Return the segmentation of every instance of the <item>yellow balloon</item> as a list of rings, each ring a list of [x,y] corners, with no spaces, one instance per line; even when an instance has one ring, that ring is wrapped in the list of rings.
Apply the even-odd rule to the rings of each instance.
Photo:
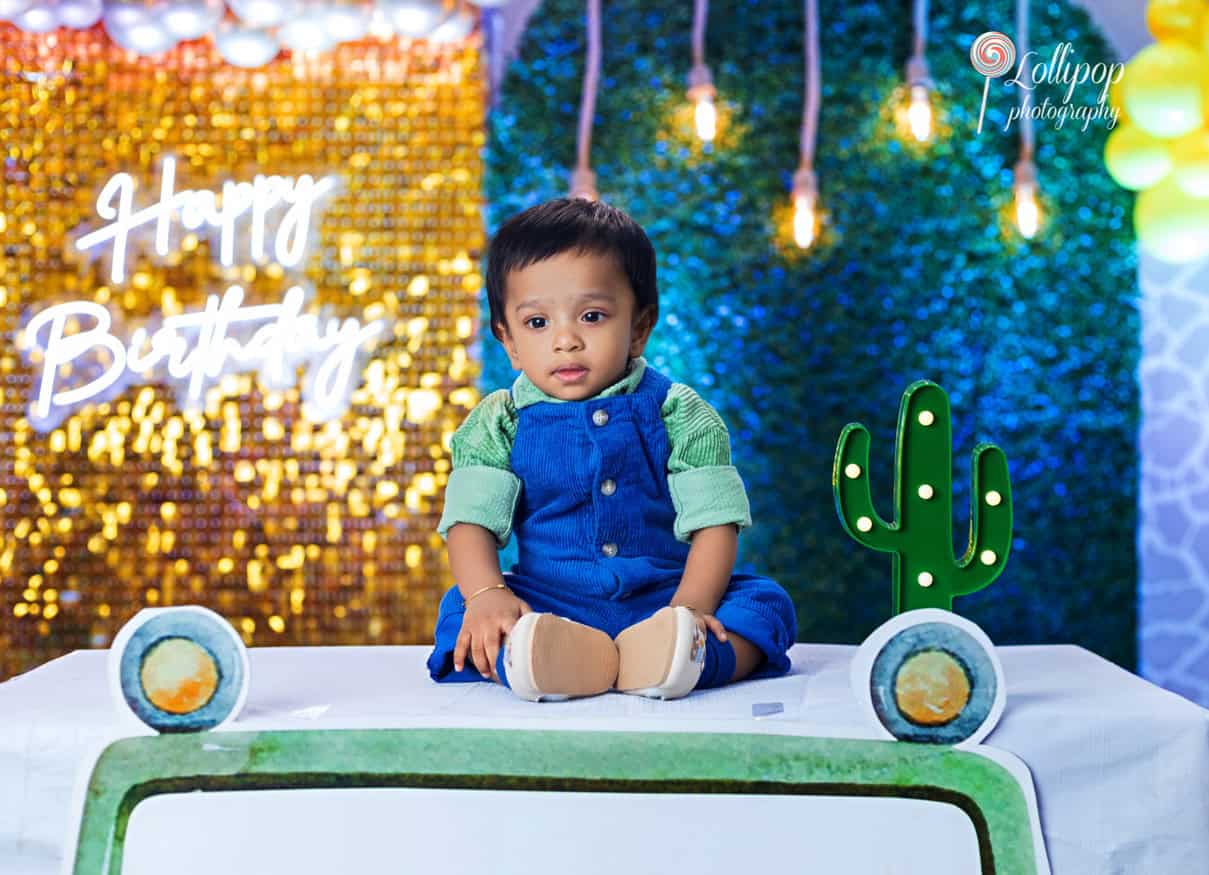
[[[1125,106],[1133,123],[1152,136],[1170,138],[1182,136],[1201,126],[1204,118],[1205,83],[1209,78],[1209,60],[1201,53],[1180,42],[1154,43],[1140,51],[1128,64],[1122,81]]]
[[[1121,79],[1111,85],[1108,94],[1108,101],[1111,107],[1115,108],[1118,112],[1118,118],[1116,124],[1121,125],[1127,124],[1131,121],[1124,105],[1123,89],[1126,77],[1123,75]]]
[[[1150,31],[1158,41],[1169,40],[1180,40],[1195,44],[1198,40],[1205,9],[1204,0],[1151,0],[1146,9],[1146,22]]]
[[[1105,144],[1104,159],[1109,173],[1118,184],[1127,189],[1139,190],[1151,187],[1165,177],[1172,167],[1172,160],[1167,144],[1132,125],[1124,125],[1116,128],[1109,136]]]
[[[1199,198],[1209,198],[1209,132],[1202,128],[1173,142],[1170,147],[1173,177],[1176,183],[1186,194]]]
[[[1135,204],[1134,223],[1138,241],[1147,252],[1164,261],[1181,264],[1192,262],[1209,255],[1209,199],[1193,198],[1187,194],[1169,177],[1155,186],[1140,193]]]

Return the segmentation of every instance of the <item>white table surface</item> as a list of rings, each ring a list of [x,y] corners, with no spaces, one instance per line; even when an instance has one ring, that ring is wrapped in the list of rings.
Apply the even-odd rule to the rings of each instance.
[[[1075,646],[998,647],[1007,682],[1007,708],[985,744],[1015,753],[1033,772],[1050,861],[1054,875],[1166,875],[1209,872],[1209,712]],[[447,727],[654,731],[752,732],[859,738],[877,737],[863,720],[847,681],[853,646],[797,644],[793,647],[791,674],[693,694],[683,700],[661,702],[613,693],[563,703],[527,703],[494,684],[433,684],[423,666],[430,647],[252,648],[248,704],[230,730]],[[104,744],[129,733],[110,699],[106,681],[106,651],[76,651],[0,685],[0,874],[58,875],[71,822],[73,786]],[[782,712],[755,719],[752,705],[780,702]]]

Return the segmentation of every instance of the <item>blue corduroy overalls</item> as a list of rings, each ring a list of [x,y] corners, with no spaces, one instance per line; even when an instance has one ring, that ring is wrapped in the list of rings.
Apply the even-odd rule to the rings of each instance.
[[[533,403],[520,408],[510,462],[523,486],[513,521],[519,560],[504,576],[507,585],[536,612],[549,612],[601,629],[612,637],[669,603],[679,585],[690,546],[675,539],[673,528],[676,512],[666,480],[671,447],[660,411],[672,381],[649,366],[633,393],[575,401]],[[715,614],[727,630],[742,636],[761,649],[767,658],[749,677],[766,677],[784,674],[791,664],[787,654],[796,637],[796,613],[790,597],[776,581],[756,575],[735,572]],[[448,682],[484,680],[468,658],[461,672],[453,671],[452,656],[463,618],[462,598],[456,585],[447,591],[440,605],[428,667],[433,680]],[[710,632],[711,650],[718,643]]]

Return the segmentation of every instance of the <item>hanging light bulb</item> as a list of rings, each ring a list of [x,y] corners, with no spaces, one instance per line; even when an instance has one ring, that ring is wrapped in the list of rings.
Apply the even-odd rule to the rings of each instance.
[[[913,52],[906,65],[905,76],[909,91],[909,103],[907,111],[907,119],[911,134],[919,142],[925,142],[932,138],[933,130],[933,113],[930,99],[934,84],[930,77],[925,55],[927,32],[927,0],[915,0],[913,14],[914,35]]]
[[[816,241],[818,224],[818,190],[817,179],[813,169],[821,98],[821,73],[817,0],[805,0],[805,29],[804,50],[805,72],[805,95],[801,127],[799,165],[792,180],[793,228],[794,241],[799,248],[808,249]]]
[[[1021,88],[1020,93],[1021,119],[1020,130],[1020,156],[1014,168],[1014,186],[1015,216],[1018,229],[1024,238],[1031,240],[1040,228],[1040,212],[1037,196],[1036,166],[1033,161],[1035,150],[1035,136],[1030,108],[1031,92]],[[1017,0],[1016,21],[1020,57],[1027,58],[1029,53],[1029,0]]]
[[[933,116],[930,98],[932,84],[926,62],[921,55],[915,55],[909,61],[906,68],[906,76],[910,91],[910,103],[908,109],[908,120],[911,133],[918,142],[925,142],[933,136]]]
[[[1027,239],[1032,239],[1038,231],[1040,220],[1040,210],[1037,198],[1036,169],[1031,159],[1024,157],[1016,164],[1014,170],[1014,193],[1016,221],[1021,234]]]
[[[919,142],[924,142],[930,139],[932,135],[932,114],[928,89],[921,85],[911,85],[911,100],[908,112],[908,118],[912,134]]]
[[[695,105],[694,120],[697,137],[706,142],[712,142],[715,138],[717,130],[717,115],[714,100],[716,93],[709,70],[704,64],[694,65],[690,73],[687,96]]]
[[[710,72],[704,61],[705,51],[705,37],[708,14],[708,0],[694,0],[694,11],[692,41],[693,64],[688,77],[688,99],[694,103],[694,120],[696,135],[704,142],[709,143],[715,139],[717,131],[717,114],[714,101],[716,93]]]
[[[716,109],[712,99],[707,96],[697,101],[694,114],[696,132],[701,139],[711,143],[716,137]]]
[[[814,205],[814,197],[807,195],[796,195],[794,206],[794,234],[795,242],[801,249],[808,249],[814,242],[816,219]]]
[[[817,219],[816,209],[817,205],[817,180],[813,171],[804,165],[795,172],[793,179],[793,225],[795,242],[801,249],[807,249],[812,245],[816,237]]]

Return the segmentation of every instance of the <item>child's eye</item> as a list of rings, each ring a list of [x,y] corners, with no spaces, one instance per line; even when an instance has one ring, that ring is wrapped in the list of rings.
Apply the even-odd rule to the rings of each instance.
[[[545,317],[531,317],[525,321],[524,324],[532,328],[537,329],[544,327]],[[533,323],[542,323],[540,324],[531,324]]]
[[[605,317],[606,319],[608,315],[601,311],[589,311],[584,314],[584,319],[591,323],[602,321]],[[590,317],[600,317],[598,318],[588,318]]]

